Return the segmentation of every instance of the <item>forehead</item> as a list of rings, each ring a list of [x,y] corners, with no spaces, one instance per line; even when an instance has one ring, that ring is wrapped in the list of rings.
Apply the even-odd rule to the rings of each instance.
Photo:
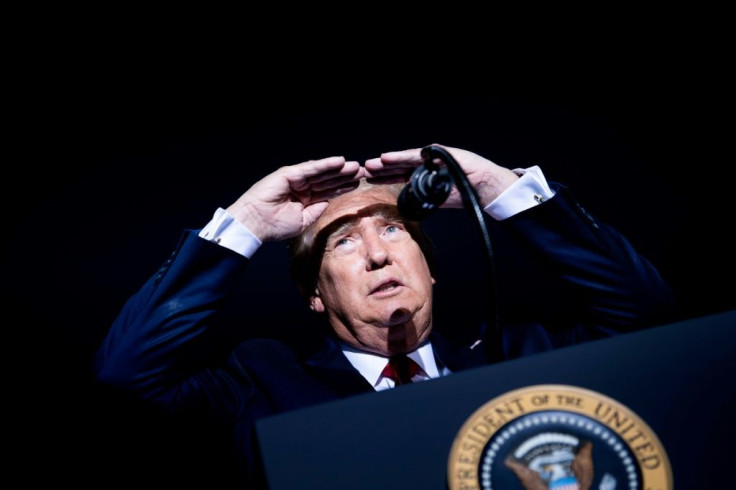
[[[352,217],[356,217],[364,214],[368,215],[372,214],[371,209],[381,209],[385,210],[387,207],[396,208],[397,196],[389,190],[379,187],[367,189],[361,189],[344,194],[331,200],[326,210],[320,217],[315,224],[315,231],[318,233],[329,225],[341,221],[341,218]],[[398,214],[398,210],[394,211]]]

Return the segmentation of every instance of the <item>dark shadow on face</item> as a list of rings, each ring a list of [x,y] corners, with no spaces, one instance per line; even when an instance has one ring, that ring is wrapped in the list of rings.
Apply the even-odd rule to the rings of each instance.
[[[402,354],[416,347],[418,339],[417,333],[417,329],[412,320],[408,322],[402,322],[394,326],[390,327],[389,331],[388,352],[389,355]],[[400,321],[402,317],[408,317],[411,313],[407,310],[402,308],[392,313],[392,320]]]

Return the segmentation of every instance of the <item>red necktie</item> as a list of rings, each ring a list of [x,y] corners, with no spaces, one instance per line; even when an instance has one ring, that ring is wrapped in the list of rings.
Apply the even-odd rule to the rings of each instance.
[[[402,353],[401,355],[391,357],[382,372],[382,375],[393,379],[396,385],[412,383],[412,378],[417,374],[421,372],[421,369],[417,363]]]

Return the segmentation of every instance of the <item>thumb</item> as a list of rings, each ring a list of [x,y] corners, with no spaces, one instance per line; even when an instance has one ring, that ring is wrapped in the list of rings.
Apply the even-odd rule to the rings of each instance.
[[[303,216],[303,230],[315,223],[327,208],[329,204],[327,201],[320,201],[308,205],[304,207]]]

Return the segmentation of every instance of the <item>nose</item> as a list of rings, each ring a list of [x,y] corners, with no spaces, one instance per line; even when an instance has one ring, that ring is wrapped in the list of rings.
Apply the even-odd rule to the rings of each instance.
[[[390,263],[391,259],[389,252],[389,246],[376,231],[371,230],[370,232],[364,234],[363,239],[363,244],[365,249],[366,263],[367,270],[374,270],[382,267]]]

